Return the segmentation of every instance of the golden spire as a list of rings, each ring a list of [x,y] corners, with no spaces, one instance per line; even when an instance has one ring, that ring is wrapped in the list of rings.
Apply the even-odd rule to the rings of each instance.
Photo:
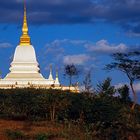
[[[20,38],[20,45],[23,46],[30,45],[31,43],[30,42],[30,38],[28,34],[28,29],[27,20],[26,11],[26,7],[25,0],[24,1],[24,16],[23,23],[22,32],[22,36]]]

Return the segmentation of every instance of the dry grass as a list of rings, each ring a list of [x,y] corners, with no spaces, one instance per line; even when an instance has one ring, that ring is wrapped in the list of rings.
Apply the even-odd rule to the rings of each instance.
[[[40,133],[48,133],[57,134],[61,134],[61,133],[63,130],[63,126],[59,124],[53,124],[50,122],[36,122],[20,121],[4,120],[0,120],[0,140],[8,140],[8,139],[5,133],[6,130],[19,131],[25,134],[28,138],[29,139],[33,140],[35,136],[36,135]],[[60,136],[60,139],[58,136],[51,139],[56,140],[66,140]]]

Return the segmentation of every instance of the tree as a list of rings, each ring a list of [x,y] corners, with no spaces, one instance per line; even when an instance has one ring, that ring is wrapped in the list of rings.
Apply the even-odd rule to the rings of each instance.
[[[106,65],[106,69],[109,70],[116,69],[123,72],[124,73],[125,73],[129,80],[129,83],[133,94],[134,100],[133,104],[131,108],[133,111],[137,102],[137,98],[135,89],[134,88],[134,82],[139,79],[140,79],[140,63],[139,59],[140,61],[139,55],[140,57],[140,52],[129,52],[127,53],[117,53],[112,55],[112,57],[114,60],[115,61],[110,64]]]
[[[69,64],[65,66],[64,71],[64,75],[69,77],[69,90],[72,84],[72,77],[77,76],[79,72],[75,65],[73,64]]]
[[[111,96],[116,92],[115,87],[111,85],[111,78],[108,77],[108,78],[103,81],[103,83],[99,83],[97,86],[97,93],[101,94],[102,95],[107,95]]]
[[[91,77],[91,71],[88,71],[85,76],[85,78],[83,82],[84,86],[84,89],[86,93],[94,92],[93,91],[93,89]]]
[[[129,87],[126,85],[123,86],[118,89],[118,91],[123,102],[125,103],[130,101],[129,92]]]
[[[50,89],[45,93],[47,94],[40,94],[39,98],[38,99],[39,103],[40,101],[39,105],[40,104],[43,111],[41,112],[43,112],[47,115],[46,116],[48,115],[49,119],[53,122],[56,120],[58,113],[59,113],[63,110],[65,110],[70,103],[69,102],[67,99],[67,98],[66,94],[62,94],[64,93],[60,90],[54,90]],[[64,113],[63,116],[61,117],[64,117]]]

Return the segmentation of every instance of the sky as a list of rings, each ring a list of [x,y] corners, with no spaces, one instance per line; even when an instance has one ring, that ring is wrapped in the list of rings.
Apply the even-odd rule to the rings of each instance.
[[[51,0],[26,0],[27,10],[27,15],[29,31],[29,36],[30,34],[32,44],[35,48],[38,61],[40,65],[41,71],[47,79],[49,72],[49,65],[52,64],[54,69],[53,73],[55,78],[55,69],[58,68],[59,72],[60,82],[63,84],[68,84],[68,79],[65,78],[63,74],[63,69],[65,65],[73,63],[80,69],[80,76],[74,79],[74,83],[78,81],[81,85],[85,74],[88,70],[92,69],[92,76],[93,86],[96,87],[97,83],[101,82],[108,77],[112,77],[112,84],[118,86],[123,84],[128,83],[128,79],[123,73],[116,71],[108,72],[104,70],[105,65],[112,62],[110,55],[117,52],[125,52],[131,50],[140,48],[140,0]],[[21,31],[23,19],[23,0],[0,0],[0,70],[2,71],[2,75],[4,78],[9,71],[10,64],[12,60],[16,46],[19,44],[19,39],[21,35]],[[138,81],[135,86],[138,94],[140,90],[140,85]]]

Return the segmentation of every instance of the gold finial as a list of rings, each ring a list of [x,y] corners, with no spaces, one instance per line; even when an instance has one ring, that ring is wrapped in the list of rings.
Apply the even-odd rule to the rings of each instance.
[[[27,20],[26,11],[26,7],[25,0],[24,1],[24,16],[23,23],[22,32],[22,36],[20,38],[20,45],[23,46],[30,45],[31,43],[30,42],[30,38],[28,34],[28,29]]]

